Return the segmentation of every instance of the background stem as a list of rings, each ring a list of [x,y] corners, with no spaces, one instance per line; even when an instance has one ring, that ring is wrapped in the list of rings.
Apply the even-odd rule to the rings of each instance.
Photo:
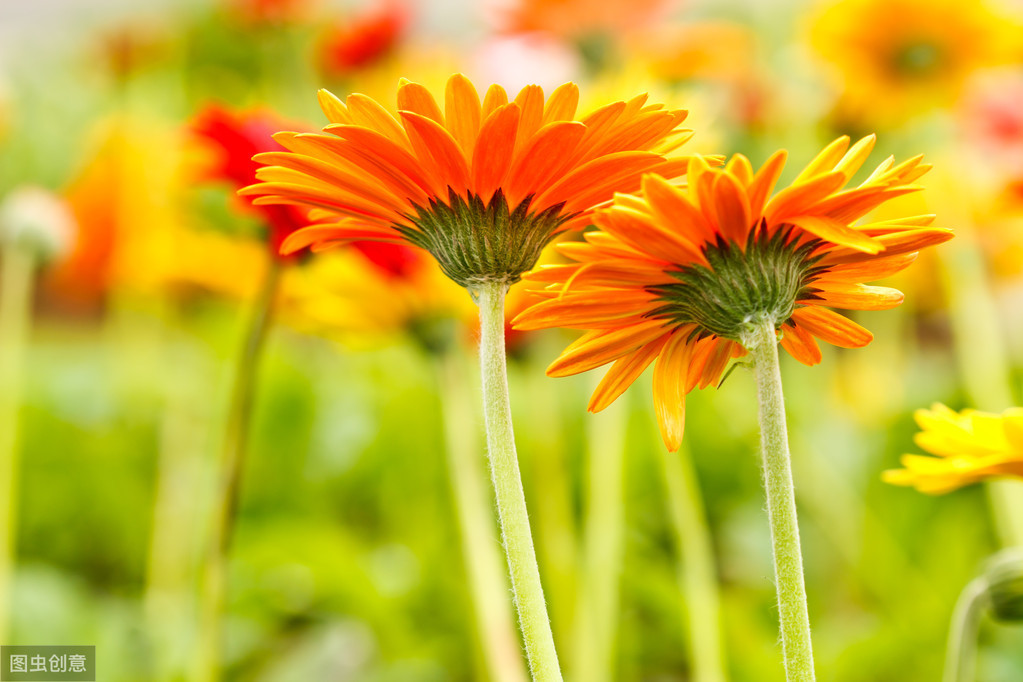
[[[12,241],[3,248],[0,276],[0,374],[0,642],[9,643],[8,633],[18,521],[17,505],[19,407],[21,401],[22,371],[31,318],[31,307],[35,258],[30,249]]]
[[[509,566],[519,620],[534,682],[549,682],[562,680],[538,569],[515,447],[508,390],[504,335],[504,300],[507,289],[506,283],[494,281],[481,284],[475,291],[480,311],[481,331],[480,355],[484,410],[489,458],[503,540]]]
[[[693,682],[726,682],[726,674],[720,610],[720,589],[711,538],[699,485],[689,452],[684,444],[677,453],[671,453],[666,448],[658,447],[667,496],[668,515],[675,533],[679,555],[679,573],[687,620],[689,653]]]
[[[463,554],[477,626],[489,679],[495,682],[523,682],[527,679],[510,605],[507,598],[509,588],[507,576],[502,568],[492,516],[493,503],[486,487],[485,475],[478,447],[478,431],[471,427],[476,420],[466,377],[460,362],[461,353],[445,352],[436,362],[441,393],[448,466],[461,538]]]
[[[763,471],[774,558],[782,645],[788,682],[811,682],[815,679],[809,618],[803,572],[794,486],[792,479],[786,419],[774,320],[765,317],[755,322],[745,346],[750,353],[757,385],[763,461]]]
[[[588,463],[582,571],[577,590],[574,649],[571,672],[573,679],[591,682],[609,682],[615,678],[616,645],[620,600],[620,582],[623,563],[624,521],[624,458],[626,439],[629,395],[625,394],[605,410],[588,418],[586,432]]]
[[[981,615],[986,602],[987,584],[986,578],[981,576],[970,582],[963,590],[956,604],[952,618],[946,654],[946,664],[943,678],[943,682],[973,682],[976,675],[976,655]]]
[[[200,599],[199,666],[199,682],[214,682],[221,677],[222,645],[223,636],[222,626],[227,590],[227,564],[244,464],[258,363],[270,323],[280,274],[280,262],[275,256],[271,256],[246,329],[244,344],[238,359],[224,430],[224,442],[208,552],[204,566]]]

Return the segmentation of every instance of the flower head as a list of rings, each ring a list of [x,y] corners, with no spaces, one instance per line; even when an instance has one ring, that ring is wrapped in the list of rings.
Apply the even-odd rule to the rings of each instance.
[[[885,471],[883,477],[886,482],[898,485],[911,486],[922,492],[940,495],[989,478],[1008,476],[1023,477],[1023,408],[1011,408],[999,415],[966,409],[958,413],[941,404],[934,404],[930,410],[923,409],[916,411],[915,418],[922,431],[915,436],[917,446],[937,457],[907,454],[900,459],[904,469]]]
[[[208,179],[226,182],[236,189],[249,185],[256,181],[256,175],[259,164],[251,158],[262,152],[284,150],[272,138],[273,133],[285,124],[270,113],[262,111],[231,111],[218,106],[209,106],[198,115],[193,123],[193,131],[212,153],[215,159],[207,172]],[[284,239],[293,232],[310,224],[307,210],[293,206],[256,206],[256,210],[263,219],[268,229],[268,242],[273,252],[277,253]]]
[[[678,128],[687,113],[646,104],[646,96],[609,104],[577,120],[578,88],[570,83],[559,87],[545,100],[541,87],[527,86],[511,101],[499,85],[490,86],[483,100],[465,76],[455,75],[448,80],[443,111],[426,88],[404,80],[398,89],[398,117],[370,98],[353,93],[345,103],[323,90],[319,101],[330,123],[322,134],[278,133],[274,138],[289,151],[260,154],[256,159],[268,165],[256,173],[262,183],[242,190],[243,195],[259,195],[254,204],[290,204],[313,207],[312,219],[336,221],[300,230],[283,243],[285,253],[311,246],[317,250],[355,239],[409,243],[431,252],[447,276],[466,288],[487,279],[513,283],[535,264],[543,247],[559,232],[587,223],[594,208],[611,199],[615,189],[636,190],[643,172],[656,171],[673,178],[686,170],[688,158],[666,159],[664,153],[688,140],[689,132]]]
[[[688,188],[681,188],[654,174],[643,177],[641,195],[616,195],[613,205],[596,213],[594,222],[601,230],[585,233],[585,242],[560,244],[559,251],[574,262],[539,269],[526,278],[545,287],[549,298],[519,315],[514,325],[525,330],[558,326],[588,330],[547,369],[550,376],[566,376],[614,363],[592,397],[589,409],[597,412],[611,403],[656,359],[653,391],[664,442],[673,450],[680,445],[684,423],[684,397],[691,389],[716,383],[731,358],[744,355],[751,324],[769,318],[780,332],[782,346],[799,361],[812,366],[822,359],[816,338],[843,347],[861,347],[873,339],[869,331],[830,308],[872,310],[894,307],[903,300],[900,291],[863,285],[907,268],[920,248],[948,240],[950,231],[929,226],[934,216],[918,216],[854,226],[855,222],[886,200],[916,190],[911,183],[928,169],[918,157],[897,165],[889,158],[860,185],[844,189],[870,153],[875,139],[869,136],[850,148],[848,137],[834,141],[800,173],[791,186],[772,195],[787,154],[775,153],[756,174],[745,157],[737,155],[722,169],[714,169],[697,157],[689,166]]]
[[[987,3],[952,0],[841,0],[828,6],[814,22],[811,39],[818,52],[833,64],[845,83],[844,104],[856,114],[878,116],[877,102],[885,101],[884,111],[906,114],[928,107],[949,104],[958,97],[968,77],[978,69],[1019,60],[1019,23],[1001,15]]]

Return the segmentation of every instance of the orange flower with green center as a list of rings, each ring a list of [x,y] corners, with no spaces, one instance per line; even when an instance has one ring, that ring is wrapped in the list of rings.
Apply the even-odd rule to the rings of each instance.
[[[330,122],[323,134],[279,133],[274,138],[289,151],[260,154],[256,158],[267,165],[256,175],[263,183],[242,190],[260,204],[297,204],[317,208],[310,216],[317,221],[334,220],[298,231],[282,245],[288,253],[310,246],[317,250],[352,240],[404,241],[430,251],[448,276],[466,288],[486,281],[514,282],[535,264],[543,247],[558,233],[587,224],[593,209],[611,199],[614,192],[638,190],[642,174],[653,171],[672,178],[684,173],[689,159],[663,156],[686,141],[692,132],[678,128],[688,112],[646,104],[646,95],[610,104],[576,120],[578,88],[570,83],[557,88],[546,100],[540,86],[526,86],[511,102],[502,87],[493,84],[482,99],[466,77],[454,74],[447,83],[443,111],[426,87],[403,80],[397,92],[397,117],[370,98],[354,93],[344,102],[322,90],[319,103]]]
[[[601,230],[585,233],[585,242],[559,244],[559,250],[574,262],[537,269],[526,278],[544,286],[549,298],[517,316],[514,327],[527,330],[558,326],[588,330],[547,369],[550,376],[567,376],[613,363],[591,398],[589,409],[597,412],[612,403],[656,359],[653,382],[657,415],[665,444],[673,451],[680,446],[684,424],[684,400],[689,390],[717,383],[730,359],[746,354],[752,326],[768,319],[780,333],[780,344],[798,360],[810,366],[822,360],[816,338],[846,348],[862,347],[872,340],[871,332],[831,309],[876,310],[897,306],[904,297],[896,290],[862,284],[892,275],[910,265],[920,249],[950,239],[950,230],[930,227],[934,216],[915,216],[860,225],[853,224],[885,201],[919,189],[912,183],[929,169],[918,156],[898,165],[888,158],[861,185],[845,188],[875,145],[873,135],[850,147],[848,137],[839,138],[818,155],[788,188],[771,195],[787,157],[784,151],[776,153],[755,174],[747,158],[736,154],[723,169],[714,169],[698,157],[689,166],[687,189],[652,174],[643,178],[641,195],[617,194],[613,206],[596,212],[595,223]]]
[[[930,410],[917,410],[915,418],[922,431],[916,435],[915,441],[919,447],[935,456],[905,454],[901,460],[903,469],[885,471],[883,477],[885,481],[896,485],[913,486],[922,493],[943,494],[984,480],[1008,476],[1023,477],[1023,408],[1011,408],[999,415],[972,410],[954,411],[942,404],[934,404]]]

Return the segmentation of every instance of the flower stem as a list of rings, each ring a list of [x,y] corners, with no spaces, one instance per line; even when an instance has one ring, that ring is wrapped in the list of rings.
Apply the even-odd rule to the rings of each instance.
[[[258,363],[270,323],[280,275],[280,264],[277,258],[271,256],[247,326],[244,343],[238,359],[224,430],[224,447],[219,467],[218,486],[208,552],[204,566],[200,604],[199,659],[199,682],[214,682],[220,678],[222,653],[222,626],[227,590],[227,565],[246,451]]]
[[[987,602],[986,598],[988,587],[986,578],[982,575],[970,582],[963,590],[957,602],[953,613],[946,654],[946,659],[943,682],[973,682],[976,675],[975,663],[978,635],[982,612]]]
[[[488,677],[493,682],[525,682],[526,676],[510,606],[507,600],[508,580],[501,566],[500,552],[494,542],[495,532],[485,477],[477,446],[478,432],[466,428],[473,420],[472,395],[467,386],[458,353],[446,351],[436,362],[443,403],[443,419],[450,477],[463,548],[463,555]]]
[[[665,448],[658,446],[666,489],[669,517],[676,535],[680,559],[679,574],[688,617],[688,644],[694,682],[725,682],[727,678],[721,628],[720,592],[710,532],[707,522],[703,501],[690,454],[684,444],[678,453],[671,453]]]
[[[474,291],[480,311],[481,333],[480,351],[484,412],[489,458],[504,546],[509,566],[513,591],[521,629],[534,682],[558,682],[562,680],[536,559],[515,447],[508,390],[504,335],[504,302],[507,286],[503,281],[481,283]]]
[[[772,539],[782,643],[786,672],[788,682],[811,682],[815,679],[810,628],[804,580],[794,488],[792,479],[786,419],[774,320],[765,317],[754,322],[745,345],[751,355],[758,393],[764,480]]]
[[[16,243],[8,243],[2,251],[0,294],[0,641],[7,642],[8,625],[17,528],[18,424],[24,351],[31,319],[31,305],[35,259],[31,250]]]
[[[620,603],[620,586],[623,558],[625,504],[624,499],[624,467],[628,419],[627,394],[605,410],[588,418],[586,433],[588,468],[584,536],[584,560],[576,598],[575,637],[571,674],[571,678],[593,682],[609,682],[615,678],[616,648]]]
[[[1012,369],[1003,334],[1003,323],[996,303],[983,253],[976,237],[976,230],[968,210],[961,208],[955,219],[957,234],[953,248],[937,250],[942,276],[949,302],[956,353],[962,384],[972,405],[980,410],[999,412],[1014,404],[1011,380]],[[992,519],[1002,546],[1023,546],[1023,482],[1010,479],[988,481],[986,485]]]

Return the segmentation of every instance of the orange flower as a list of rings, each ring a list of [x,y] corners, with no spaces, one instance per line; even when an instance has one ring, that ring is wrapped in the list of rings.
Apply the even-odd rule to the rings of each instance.
[[[662,22],[679,4],[673,0],[602,0],[596,3],[589,0],[513,0],[495,8],[498,22],[505,31],[514,33],[543,32],[554,34],[566,39],[573,39],[602,34],[619,35]]]
[[[684,399],[689,390],[717,383],[730,359],[744,355],[751,323],[767,317],[781,333],[781,345],[798,360],[811,366],[822,360],[816,337],[842,347],[862,347],[872,340],[870,332],[830,308],[868,310],[891,308],[903,301],[900,291],[861,284],[888,276],[910,265],[919,249],[950,239],[950,230],[929,227],[934,216],[918,216],[854,226],[854,222],[885,201],[918,189],[910,184],[928,170],[919,156],[896,166],[890,158],[859,186],[843,189],[869,155],[875,141],[872,135],[850,148],[848,137],[834,141],[787,188],[771,196],[787,156],[779,151],[755,174],[746,158],[736,154],[724,169],[714,169],[697,157],[689,167],[689,189],[680,188],[653,174],[643,178],[643,195],[616,195],[614,205],[594,216],[600,231],[586,233],[584,243],[562,243],[559,250],[575,263],[540,268],[526,279],[546,286],[547,299],[517,317],[515,327],[529,329],[559,326],[588,330],[547,369],[550,376],[568,376],[614,362],[593,395],[588,409],[599,412],[617,398],[656,359],[653,388],[664,443],[673,450],[680,446],[684,424]]]
[[[646,96],[609,104],[577,120],[578,88],[570,83],[557,88],[545,102],[541,87],[527,85],[512,102],[498,84],[490,87],[482,101],[472,83],[457,73],[447,81],[444,112],[423,86],[402,80],[397,96],[399,113],[396,118],[371,98],[353,93],[345,103],[323,90],[319,101],[330,123],[323,134],[278,133],[274,138],[290,151],[261,154],[255,158],[269,165],[256,174],[263,183],[244,189],[241,194],[260,195],[255,204],[295,204],[314,207],[312,219],[336,221],[299,230],[284,242],[283,251],[293,252],[311,245],[316,250],[353,240],[404,241],[430,251],[448,276],[466,288],[485,279],[512,283],[535,264],[543,247],[559,232],[588,223],[592,210],[612,198],[614,190],[638,190],[641,174],[654,170],[671,178],[685,172],[688,158],[667,159],[663,154],[687,141],[691,132],[677,128],[687,113],[646,104]]]

